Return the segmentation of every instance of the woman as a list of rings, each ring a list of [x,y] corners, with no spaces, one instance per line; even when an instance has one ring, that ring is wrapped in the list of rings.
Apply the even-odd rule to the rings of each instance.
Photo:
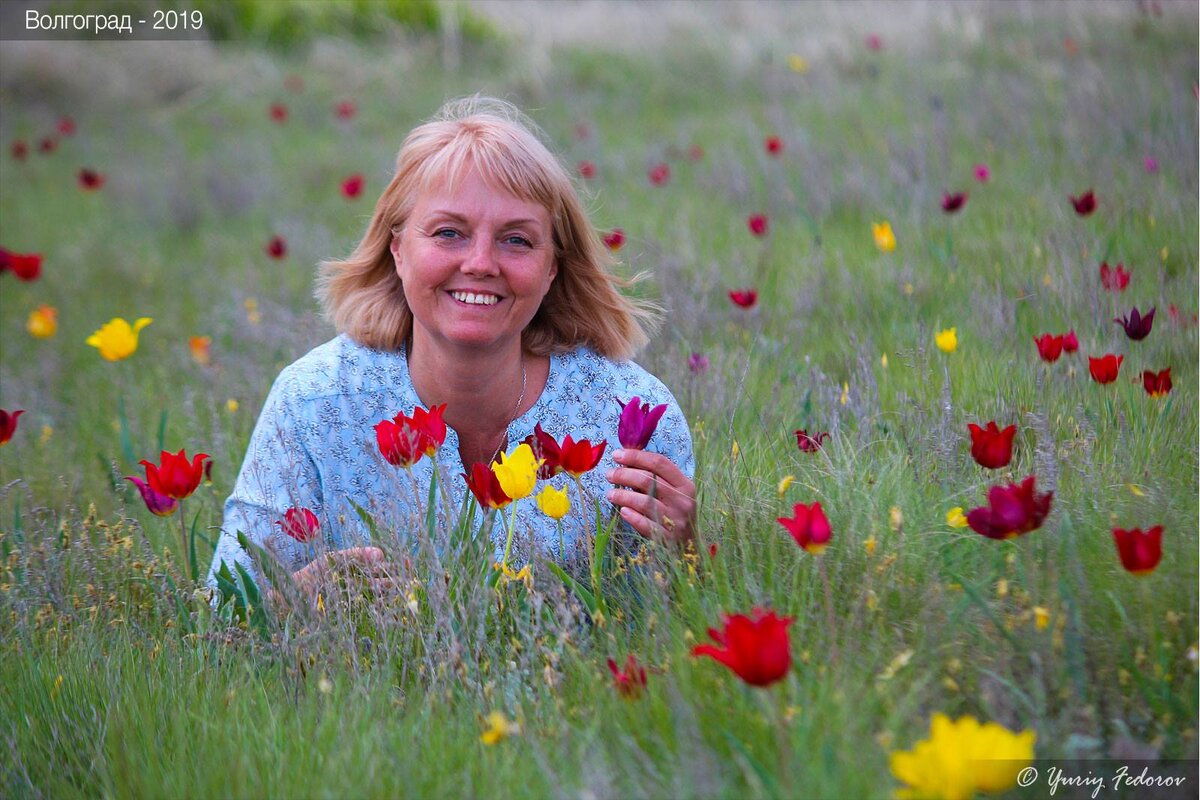
[[[318,294],[340,334],[282,371],[265,402],[226,512],[212,570],[234,559],[252,567],[236,540],[238,530],[280,557],[306,590],[320,582],[327,559],[314,560],[310,533],[346,561],[378,562],[383,552],[372,546],[355,504],[370,512],[380,530],[409,531],[421,521],[435,475],[442,492],[440,511],[464,508],[472,464],[493,462],[540,428],[561,443],[565,436],[608,444],[599,465],[581,478],[584,491],[642,536],[684,541],[693,535],[695,500],[691,439],[685,419],[672,395],[657,379],[627,359],[648,339],[642,325],[653,318],[648,308],[621,296],[607,256],[563,167],[509,104],[478,98],[452,102],[408,135],[398,155],[396,173],[377,203],[366,233],[349,259],[323,263]],[[579,511],[580,497],[574,490],[572,515],[560,525],[539,511],[531,498],[518,502],[510,563],[526,562],[536,548],[552,558],[567,559],[596,522]],[[384,461],[373,428],[382,420],[444,405],[446,439],[436,453],[403,470]],[[668,406],[646,450],[620,449],[616,439],[620,404],[633,399]],[[505,550],[505,524],[492,529],[498,555]],[[562,474],[550,482],[561,489],[569,484]]]

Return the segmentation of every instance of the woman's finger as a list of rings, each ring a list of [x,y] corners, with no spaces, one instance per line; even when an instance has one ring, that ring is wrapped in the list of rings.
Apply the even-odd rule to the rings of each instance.
[[[690,482],[677,465],[668,457],[659,453],[641,450],[627,449],[621,449],[613,452],[613,459],[619,465],[630,468],[643,470],[649,473],[659,476],[661,480],[674,487],[681,487]]]

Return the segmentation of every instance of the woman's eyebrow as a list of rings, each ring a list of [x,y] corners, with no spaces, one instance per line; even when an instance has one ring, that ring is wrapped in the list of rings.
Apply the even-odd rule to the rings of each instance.
[[[470,221],[468,218],[457,212],[446,209],[431,209],[425,216],[428,218],[439,217],[465,223]],[[536,226],[541,224],[539,220],[532,218],[525,218],[521,217],[504,221],[498,226],[503,228],[519,226]]]

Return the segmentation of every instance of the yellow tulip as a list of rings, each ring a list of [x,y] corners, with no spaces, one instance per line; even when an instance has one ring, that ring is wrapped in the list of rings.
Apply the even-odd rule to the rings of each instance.
[[[538,469],[543,461],[536,458],[530,446],[522,443],[509,454],[501,453],[499,462],[492,462],[491,467],[506,495],[514,500],[524,498],[532,492],[536,484]]]
[[[795,479],[795,475],[788,474],[779,481],[777,487],[777,493],[781,498],[786,492]]]
[[[553,519],[560,520],[570,511],[570,503],[566,489],[559,490],[547,484],[536,497],[537,506],[544,514]]]
[[[52,306],[42,304],[30,312],[26,326],[28,333],[34,337],[43,339],[52,337],[56,334],[58,326],[57,321],[57,309]]]
[[[488,745],[495,745],[507,737],[520,733],[520,728],[517,723],[509,721],[502,712],[494,711],[487,716],[487,728],[480,737],[481,742]]]
[[[895,250],[896,246],[896,239],[890,223],[886,221],[872,224],[872,230],[875,244],[881,252],[889,253]]]
[[[967,519],[962,507],[953,507],[946,514],[946,521],[949,526],[953,528],[962,528],[968,525]]]
[[[958,343],[956,330],[955,326],[947,329],[940,331],[935,334],[935,342],[937,347],[945,353],[955,353]]]
[[[143,317],[136,320],[132,326],[123,318],[117,317],[106,323],[85,341],[89,345],[98,348],[101,357],[109,361],[118,361],[126,358],[136,352],[138,345],[138,333],[153,321],[150,317]]]
[[[1000,793],[1016,785],[1018,774],[1033,761],[1036,733],[1030,730],[1017,734],[992,721],[983,725],[973,717],[965,716],[955,721],[940,713],[932,717],[929,738],[918,742],[912,750],[892,752],[890,760],[891,772],[908,786],[895,794],[899,798],[940,798],[944,800],[967,800],[979,792]]]

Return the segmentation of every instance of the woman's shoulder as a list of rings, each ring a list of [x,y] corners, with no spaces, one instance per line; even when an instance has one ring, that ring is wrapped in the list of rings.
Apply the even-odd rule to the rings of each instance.
[[[377,350],[360,344],[344,333],[314,348],[281,371],[272,390],[294,402],[310,401],[335,396],[347,396],[395,391],[409,385],[407,362],[402,352]]]
[[[596,392],[603,392],[619,396],[623,402],[633,396],[641,397],[645,402],[668,403],[675,401],[673,395],[661,380],[633,360],[619,361],[608,359],[583,345],[560,356],[557,366],[564,384],[587,387]]]

